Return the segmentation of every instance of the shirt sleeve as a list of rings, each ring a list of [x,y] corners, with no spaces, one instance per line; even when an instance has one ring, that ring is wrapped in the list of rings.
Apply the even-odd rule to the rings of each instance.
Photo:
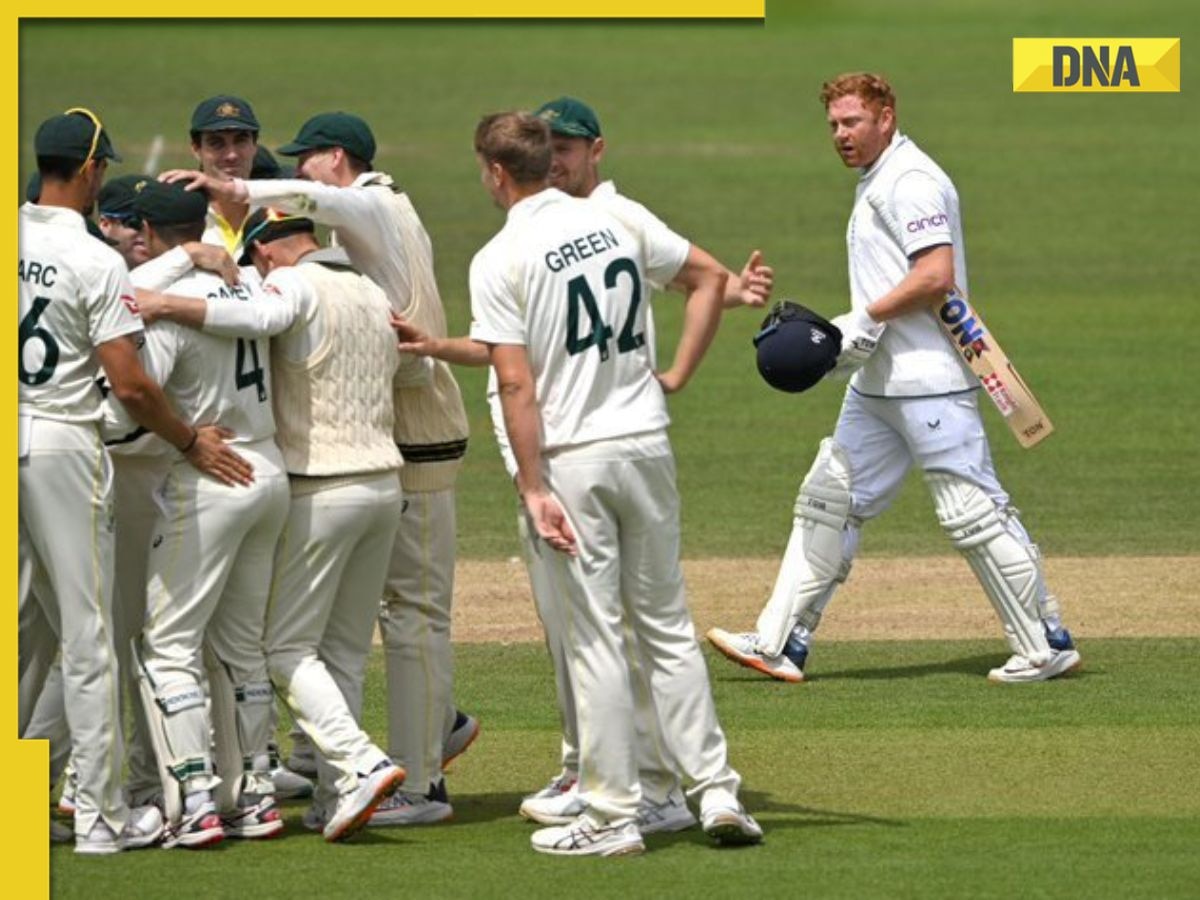
[[[192,261],[186,250],[182,246],[178,246],[138,266],[130,273],[132,284],[137,288],[153,291],[162,291],[189,273],[193,267]]]
[[[138,351],[140,361],[149,378],[160,386],[166,383],[175,365],[175,350],[174,337],[177,330],[168,323],[161,323],[146,330],[145,339]],[[101,429],[107,443],[119,445],[129,445],[145,431],[138,424],[112,392],[101,388],[104,398],[101,405]],[[138,448],[131,446],[122,446],[121,452],[133,454]]]
[[[262,292],[248,301],[208,300],[203,330],[208,333],[225,337],[258,338],[281,334],[303,320],[304,314],[315,306],[312,288],[300,278],[286,269],[274,271],[263,284]]]
[[[661,290],[675,278],[686,261],[691,245],[690,241],[674,232],[666,224],[643,205],[624,197],[618,197],[606,206],[606,210],[638,238],[643,247],[645,270],[648,278],[656,289]]]
[[[486,252],[495,245],[489,245],[472,260],[469,277],[472,317],[470,338],[484,343],[526,345],[525,326],[516,290],[494,258],[499,255]]]
[[[365,222],[373,222],[379,218],[377,207],[379,201],[368,188],[356,186],[341,187],[297,179],[244,180],[250,204],[257,206],[268,206],[293,215],[301,215],[323,224],[356,230]]]
[[[89,338],[93,347],[114,339],[143,330],[143,324],[137,304],[134,289],[124,264],[114,252],[112,260],[102,265],[91,282],[83,285],[87,295]]]
[[[900,230],[895,236],[907,257],[921,250],[938,245],[953,244],[953,224],[950,217],[950,207],[941,186],[928,174],[916,170],[905,173],[897,180],[893,188],[891,203],[894,227]]]

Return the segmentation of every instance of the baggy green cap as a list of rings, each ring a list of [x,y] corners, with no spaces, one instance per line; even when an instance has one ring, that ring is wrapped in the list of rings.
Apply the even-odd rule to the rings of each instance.
[[[140,218],[154,225],[165,226],[193,224],[205,221],[208,208],[208,199],[202,191],[188,191],[180,183],[170,184],[149,179],[135,195],[132,211]]]
[[[547,122],[553,134],[574,137],[580,137],[594,140],[602,136],[598,118],[590,106],[573,97],[563,96],[544,104],[535,112],[535,116]]]
[[[191,132],[225,131],[234,130],[258,133],[260,125],[250,105],[244,99],[231,95],[219,95],[203,100],[196,108],[191,119]]]
[[[108,135],[98,117],[90,111],[83,108],[75,108],[44,121],[35,135],[35,154],[40,157],[57,157],[84,162],[93,159],[122,160],[115,151]]]
[[[134,215],[134,201],[138,193],[153,180],[149,176],[137,174],[129,174],[107,180],[100,191],[97,200],[98,215],[107,218],[126,218]]]
[[[296,156],[311,150],[339,147],[367,163],[373,162],[376,150],[375,139],[367,123],[356,115],[339,111],[319,114],[306,121],[293,141],[278,149],[278,153],[287,156]]]

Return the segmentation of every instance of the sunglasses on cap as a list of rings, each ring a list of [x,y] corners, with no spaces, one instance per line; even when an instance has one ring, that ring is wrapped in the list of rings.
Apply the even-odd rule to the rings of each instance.
[[[89,109],[82,107],[74,107],[65,111],[63,115],[70,115],[79,114],[84,116],[92,122],[94,129],[88,153],[80,167],[80,172],[90,162],[94,159],[103,131],[103,126],[98,116]]]
[[[102,210],[98,212],[100,218],[113,220],[118,222],[124,227],[140,231],[144,221],[135,213],[109,213]]]

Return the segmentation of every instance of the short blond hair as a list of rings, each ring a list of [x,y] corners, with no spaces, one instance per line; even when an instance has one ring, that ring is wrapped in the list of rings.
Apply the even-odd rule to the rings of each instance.
[[[545,181],[549,172],[552,156],[551,132],[547,122],[528,113],[515,111],[496,113],[484,117],[475,129],[474,150],[489,164],[497,163],[519,184],[530,184]]]
[[[896,100],[894,92],[890,84],[883,76],[872,73],[844,73],[823,84],[820,99],[826,110],[834,100],[847,96],[858,96],[865,105],[873,107],[876,114],[884,107],[888,107],[895,111],[896,107]]]

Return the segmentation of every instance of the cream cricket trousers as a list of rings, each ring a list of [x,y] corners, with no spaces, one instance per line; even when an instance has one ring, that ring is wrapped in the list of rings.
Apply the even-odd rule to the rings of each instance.
[[[595,442],[545,455],[548,486],[560,500],[578,537],[579,556],[572,558],[562,554],[550,556],[567,666],[575,693],[580,752],[580,797],[595,814],[611,822],[635,818],[641,798],[635,718],[635,667],[639,665],[645,673],[667,752],[692,784],[692,796],[717,787],[736,794],[741,778],[728,764],[726,740],[717,718],[706,669],[687,606],[680,559],[679,499],[675,486],[675,465],[665,433]]]
[[[554,577],[556,552],[537,537],[525,513],[520,511],[517,517],[518,533],[536,609],[542,623],[547,647],[554,669],[556,694],[562,727],[561,764],[563,769],[575,773],[580,770],[577,705],[568,663],[562,609],[555,594]],[[634,691],[634,719],[639,777],[643,802],[659,806],[678,795],[682,787],[676,765],[671,761],[660,731],[647,677],[633,648],[636,644],[631,627],[627,622],[624,630],[627,644],[626,658],[630,660]]]
[[[33,668],[39,670],[27,684],[19,714],[19,733],[25,732],[33,711],[28,698],[40,695],[48,665],[45,638],[47,631],[57,635],[61,657],[65,710],[77,772],[75,833],[86,836],[99,817],[118,835],[124,827],[129,812],[119,792],[123,747],[119,724],[120,675],[113,645],[112,604],[113,552],[111,464],[94,423],[68,423],[35,418],[29,423],[29,454],[18,462],[19,485],[18,508],[19,571],[18,602],[26,628],[19,635],[19,678]],[[35,583],[38,614],[29,605]]]
[[[273,793],[267,765],[271,698],[262,641],[275,547],[287,515],[289,499],[282,458],[272,439],[237,445],[235,449],[253,465],[255,482],[248,486],[225,486],[181,460],[173,463],[158,493],[159,512],[149,550],[145,624],[140,644],[141,663],[157,702],[152,714],[162,722],[172,759],[159,759],[165,790],[176,780],[185,794],[242,780],[242,789],[251,794]],[[213,776],[211,738],[214,730],[218,747],[232,743],[241,760],[223,760],[223,778]],[[213,713],[190,698],[204,695],[205,676],[213,697]],[[218,703],[216,691],[238,696],[237,703]],[[234,795],[217,798],[224,809],[236,801]]]
[[[407,493],[390,559],[378,622],[385,651],[388,706],[388,751],[407,770],[405,790],[425,794],[440,780],[444,740],[453,725],[455,714],[453,698],[453,658],[450,638],[456,542],[455,489],[451,488],[438,491]]]
[[[146,614],[147,556],[158,510],[154,497],[170,466],[170,457],[164,454],[148,456],[111,453],[115,523],[114,642],[124,689],[121,698],[121,721],[132,724],[125,750],[128,769],[124,790],[131,805],[141,805],[161,789],[158,767],[136,681],[136,665],[131,656],[131,639],[141,631]],[[52,666],[23,737],[50,740],[50,785],[56,784],[68,762],[69,741],[60,665]]]
[[[397,470],[373,475],[324,478],[292,478],[292,506],[276,553],[276,571],[266,623],[266,649],[271,678],[298,724],[318,752],[318,804],[326,804],[358,786],[358,778],[388,758],[359,726],[365,670],[392,546],[401,513],[402,495]]]

